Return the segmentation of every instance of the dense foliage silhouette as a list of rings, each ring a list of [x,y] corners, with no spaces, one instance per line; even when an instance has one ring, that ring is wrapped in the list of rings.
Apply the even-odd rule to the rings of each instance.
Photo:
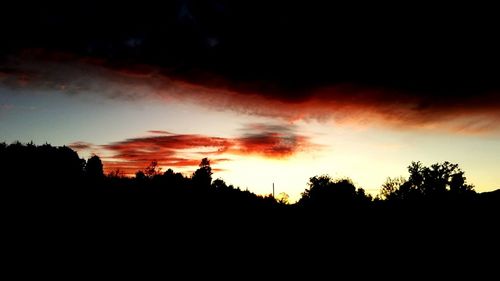
[[[428,167],[419,162],[412,162],[408,168],[409,178],[388,178],[375,200],[361,188],[356,188],[351,179],[333,179],[327,175],[310,177],[309,184],[296,204],[288,204],[288,195],[279,195],[283,200],[274,198],[270,195],[262,196],[228,185],[221,179],[212,180],[212,171],[209,159],[202,159],[198,168],[191,177],[187,177],[170,169],[162,173],[158,162],[154,161],[132,178],[123,176],[118,170],[104,176],[102,160],[96,155],[91,156],[88,160],[80,159],[77,153],[67,146],[55,147],[48,144],[36,145],[32,143],[24,144],[17,142],[9,145],[0,142],[0,169],[5,192],[30,194],[37,193],[77,194],[98,196],[112,193],[117,196],[134,193],[143,195],[154,193],[150,200],[165,200],[160,204],[168,206],[169,202],[176,205],[192,203],[214,206],[229,206],[243,208],[328,209],[351,208],[376,208],[381,205],[439,205],[451,203],[458,204],[470,204],[484,201],[489,203],[498,201],[498,192],[493,192],[478,194],[474,191],[474,186],[467,183],[464,173],[457,164],[447,162],[434,164]]]
[[[257,257],[268,265],[274,259],[302,257],[314,257],[319,252],[330,253],[352,262],[361,257],[374,261],[381,250],[393,257],[411,257],[416,253],[425,254],[436,249],[452,254],[458,251],[462,253],[476,249],[490,249],[495,240],[500,201],[499,191],[476,194],[458,166],[447,162],[426,167],[417,161],[409,165],[409,178],[390,179],[382,186],[380,195],[374,199],[347,179],[333,179],[326,175],[311,177],[298,203],[289,204],[287,194],[281,194],[277,199],[271,195],[261,196],[228,184],[221,179],[212,179],[213,173],[208,159],[201,160],[199,168],[189,177],[169,169],[162,173],[156,161],[132,177],[125,177],[118,169],[104,176],[102,161],[95,155],[86,160],[79,158],[78,154],[68,147],[14,143],[9,145],[0,142],[0,162],[1,194],[6,241],[22,240],[11,253],[23,253],[20,249],[45,253],[54,252],[54,245],[65,248],[69,245],[80,247],[78,251],[94,254],[108,248],[119,257],[123,251],[130,253],[138,249],[162,249],[162,255],[170,255],[183,261],[195,258],[201,261],[220,261],[212,258],[215,252],[223,256],[224,262],[235,262],[242,258]],[[437,264],[439,260],[426,257],[426,264]]]
[[[410,176],[407,180],[400,178],[393,179],[389,178],[386,183],[382,186],[381,195],[384,199],[391,200],[426,200],[441,201],[453,199],[454,200],[463,200],[471,198],[475,195],[474,187],[466,182],[464,172],[460,170],[457,164],[452,164],[448,162],[434,164],[429,167],[425,167],[419,162],[412,162],[408,169]]]
[[[333,179],[327,175],[312,176],[299,201],[290,205],[287,194],[281,194],[275,198],[270,194],[263,196],[229,185],[220,178],[213,180],[213,174],[209,159],[202,159],[198,168],[190,177],[169,169],[162,173],[158,163],[154,161],[133,177],[127,177],[117,170],[104,175],[102,162],[96,154],[85,160],[80,158],[76,152],[66,146],[56,147],[49,145],[22,144],[17,142],[9,145],[0,142],[0,176],[2,180],[2,193],[7,209],[30,218],[61,218],[65,223],[75,221],[90,221],[105,227],[115,224],[129,225],[150,223],[170,229],[182,227],[200,227],[204,225],[209,228],[232,229],[236,226],[251,231],[283,231],[293,233],[300,229],[316,232],[325,232],[324,227],[349,230],[351,234],[362,228],[366,231],[381,229],[409,228],[413,232],[425,229],[446,229],[450,226],[474,225],[483,219],[486,225],[499,214],[500,197],[498,192],[476,193],[473,186],[467,182],[463,171],[455,164],[447,162],[435,164],[427,167],[416,161],[408,167],[409,178],[389,178],[381,188],[380,194],[373,198],[361,188],[357,188],[350,179]]]
[[[85,172],[87,177],[92,180],[102,180],[104,177],[103,165],[101,160],[98,156],[94,155],[88,159],[85,166]]]
[[[356,189],[356,188],[350,179],[344,179],[334,180],[327,175],[317,176],[310,178],[309,184],[309,189],[307,189],[302,193],[302,197],[297,204],[300,206],[312,208],[323,208],[321,209],[332,208],[359,207],[368,206],[372,200],[371,196],[365,194],[365,192],[362,188]]]

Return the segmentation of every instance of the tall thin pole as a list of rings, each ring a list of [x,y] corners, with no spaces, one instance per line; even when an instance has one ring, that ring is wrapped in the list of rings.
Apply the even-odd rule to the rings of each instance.
[[[272,184],[273,192],[273,198],[275,198],[275,192],[274,183]]]

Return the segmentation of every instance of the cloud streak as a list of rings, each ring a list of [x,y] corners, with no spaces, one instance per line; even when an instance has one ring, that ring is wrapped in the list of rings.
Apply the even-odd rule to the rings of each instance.
[[[102,146],[103,150],[111,154],[110,157],[105,158],[104,164],[107,171],[119,169],[126,174],[133,174],[137,171],[143,169],[153,161],[157,161],[162,166],[177,168],[192,168],[197,166],[201,158],[209,156],[214,164],[224,160],[218,156],[226,151],[231,145],[229,140],[222,138],[217,138],[198,135],[175,135],[171,134],[163,135],[156,132],[154,136],[128,139],[123,141],[117,142]]]
[[[80,151],[86,150],[95,149],[95,147],[92,143],[81,141],[76,141],[78,142],[74,142],[68,145],[71,148],[75,150]]]
[[[286,126],[282,125],[254,124],[248,124],[241,129],[241,135],[231,138],[226,138],[192,134],[175,134],[159,130],[149,130],[150,136],[132,138],[99,146],[99,154],[104,155],[104,167],[107,173],[118,169],[125,174],[132,175],[137,171],[146,168],[152,161],[156,161],[163,167],[195,170],[202,158],[209,157],[216,170],[219,163],[230,160],[231,156],[246,155],[250,154],[267,158],[283,159],[294,155],[302,151],[320,148],[310,142],[308,137],[298,133],[293,125]],[[76,142],[69,145],[77,151],[94,150],[98,146],[85,142]]]

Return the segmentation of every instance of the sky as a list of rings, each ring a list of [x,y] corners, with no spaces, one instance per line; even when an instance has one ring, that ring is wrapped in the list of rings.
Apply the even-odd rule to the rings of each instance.
[[[155,159],[163,170],[170,168],[190,175],[203,157],[209,157],[216,177],[259,194],[270,194],[274,182],[277,193],[286,191],[294,201],[306,187],[309,177],[325,174],[340,178],[349,177],[358,186],[375,195],[387,177],[407,176],[406,167],[413,161],[421,161],[426,165],[447,161],[459,164],[479,192],[500,187],[500,132],[499,53],[493,36],[499,20],[484,7],[397,7],[397,12],[390,12],[382,6],[368,7],[323,4],[312,1],[296,4],[264,1],[169,1],[162,3],[146,1],[132,5],[124,2],[77,1],[70,7],[50,2],[25,6],[9,4],[9,15],[1,19],[0,26],[5,42],[0,48],[0,141],[9,143],[15,141],[69,145],[85,158],[95,153],[102,158],[107,172],[117,170],[132,175]]]

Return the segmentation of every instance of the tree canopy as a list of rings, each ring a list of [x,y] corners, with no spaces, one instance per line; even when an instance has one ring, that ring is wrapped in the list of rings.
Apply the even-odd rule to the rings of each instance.
[[[380,192],[380,196],[384,199],[391,200],[420,200],[424,199],[441,200],[453,198],[455,199],[460,198],[469,198],[475,194],[474,186],[467,183],[464,173],[460,168],[458,164],[453,164],[449,162],[436,163],[428,167],[424,166],[421,162],[412,162],[408,169],[410,175],[408,179],[402,178],[389,178],[383,185]]]
[[[353,183],[350,179],[339,179],[335,180],[327,175],[311,177],[308,184],[309,188],[304,191],[301,198],[298,203],[304,207],[312,206],[321,208],[332,207],[359,206],[371,201],[371,197],[365,194],[365,192],[362,188],[356,189]]]

